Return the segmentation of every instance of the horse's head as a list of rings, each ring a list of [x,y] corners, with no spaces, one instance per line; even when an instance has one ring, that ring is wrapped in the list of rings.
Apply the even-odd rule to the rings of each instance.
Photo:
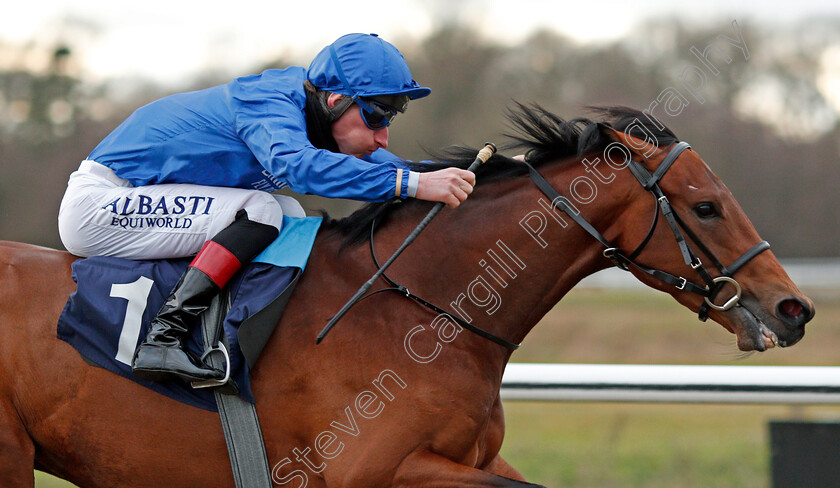
[[[643,282],[670,294],[683,305],[698,313],[703,320],[708,316],[736,335],[739,349],[746,351],[793,345],[804,336],[804,326],[814,315],[813,302],[801,293],[756,231],[734,197],[694,150],[681,142],[658,148],[649,138],[641,139],[602,125],[601,132],[620,145],[614,153],[625,153],[625,163],[639,182],[639,192],[622,214],[628,224],[615,243],[625,251],[617,262],[622,263]],[[653,198],[641,198],[644,189],[652,194]]]

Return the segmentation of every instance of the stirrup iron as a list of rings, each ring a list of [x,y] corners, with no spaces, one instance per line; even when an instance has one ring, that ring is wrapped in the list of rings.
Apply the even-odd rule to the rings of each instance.
[[[194,389],[218,387],[227,384],[230,379],[231,369],[231,363],[229,354],[223,342],[219,341],[215,347],[208,348],[202,355],[200,359],[202,363],[207,364],[205,360],[212,352],[221,352],[225,361],[225,376],[220,380],[209,379],[209,380],[191,382],[191,385]]]

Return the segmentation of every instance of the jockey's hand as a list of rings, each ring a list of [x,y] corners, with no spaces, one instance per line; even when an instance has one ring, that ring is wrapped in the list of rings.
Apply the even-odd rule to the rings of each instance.
[[[457,168],[447,168],[430,172],[420,173],[417,190],[415,198],[429,201],[442,202],[451,208],[456,208],[472,193],[475,182],[475,174],[470,171]]]

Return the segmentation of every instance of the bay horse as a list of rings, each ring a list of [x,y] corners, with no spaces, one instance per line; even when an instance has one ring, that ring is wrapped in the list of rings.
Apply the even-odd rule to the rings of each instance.
[[[519,343],[546,313],[582,278],[618,263],[644,283],[669,294],[690,310],[706,314],[736,336],[740,350],[758,350],[797,343],[814,311],[813,304],[794,285],[772,253],[766,250],[738,203],[695,151],[685,148],[670,130],[639,112],[623,108],[605,109],[600,123],[578,118],[568,122],[534,105],[512,110],[515,142],[527,149],[527,160],[561,196],[543,193],[520,162],[497,154],[479,169],[476,190],[458,209],[445,209],[388,270],[388,276],[402,285],[400,293],[380,293],[358,303],[319,346],[314,343],[317,332],[376,268],[369,252],[388,257],[431,207],[423,201],[375,203],[340,221],[326,221],[316,241],[306,272],[251,375],[274,484],[295,487],[534,487],[499,455],[505,429],[499,386],[514,343]],[[65,252],[9,242],[0,245],[0,485],[7,488],[33,487],[33,467],[87,488],[234,486],[218,415],[179,403],[84,361],[72,347],[56,338],[56,321],[74,285],[69,266],[77,258]],[[449,312],[442,315],[405,298],[406,293],[419,296]],[[730,279],[703,285],[703,273]],[[483,329],[485,337],[463,329],[463,321]],[[463,162],[453,156],[448,164],[467,166],[474,153]],[[710,289],[723,287],[721,297],[711,297]],[[722,271],[696,263],[721,263]],[[685,248],[692,253],[691,267],[686,265]],[[646,190],[647,177],[660,177]],[[593,238],[586,224],[604,239]],[[676,217],[681,231],[671,228]]]

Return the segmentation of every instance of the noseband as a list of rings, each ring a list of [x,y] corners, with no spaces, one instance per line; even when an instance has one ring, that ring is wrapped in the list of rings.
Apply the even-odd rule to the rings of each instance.
[[[644,189],[651,193],[656,200],[654,218],[647,235],[636,249],[628,255],[612,244],[584,218],[567,204],[567,200],[552,187],[533,166],[526,162],[522,162],[528,169],[532,180],[545,195],[552,200],[554,206],[564,212],[586,231],[605,246],[603,254],[619,268],[629,272],[630,266],[681,290],[685,290],[705,297],[698,314],[700,321],[706,321],[710,309],[721,311],[729,310],[739,303],[742,291],[740,286],[733,276],[737,271],[752,259],[771,247],[767,241],[761,241],[746,252],[727,267],[723,264],[684,222],[675,211],[659,186],[659,182],[682,152],[691,147],[685,142],[679,142],[673,146],[668,154],[656,170],[652,174],[640,163],[632,159],[628,160],[628,167]],[[686,265],[697,272],[706,285],[697,284],[681,276],[676,276],[664,271],[639,264],[635,260],[650,241],[658,222],[660,211],[672,231],[677,242]],[[713,278],[686,241],[685,235],[710,259],[719,272],[719,276]],[[732,284],[736,292],[721,305],[713,303],[718,294],[727,283]]]

